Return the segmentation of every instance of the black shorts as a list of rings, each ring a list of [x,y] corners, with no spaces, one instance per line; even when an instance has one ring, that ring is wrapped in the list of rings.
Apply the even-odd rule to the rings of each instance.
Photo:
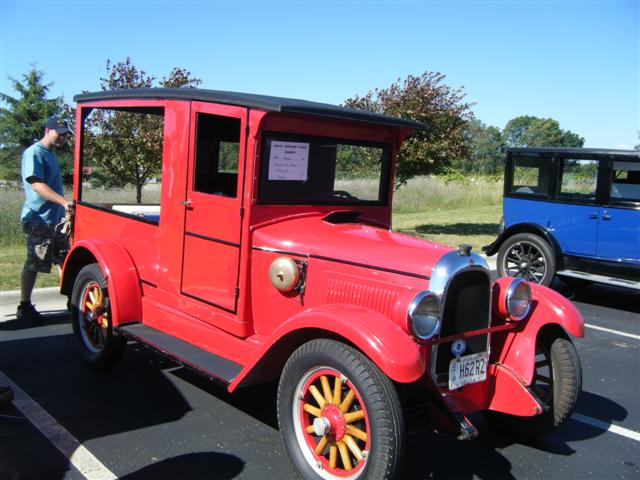
[[[27,256],[24,266],[25,270],[33,272],[49,273],[53,263],[59,264],[63,263],[57,259],[53,259],[52,256],[54,232],[54,226],[38,222],[26,222],[22,224],[23,230],[26,236]]]

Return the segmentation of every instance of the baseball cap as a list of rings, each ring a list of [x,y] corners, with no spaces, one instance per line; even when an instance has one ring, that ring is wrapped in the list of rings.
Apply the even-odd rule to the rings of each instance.
[[[63,134],[72,133],[72,132],[67,121],[57,116],[52,116],[48,118],[45,124],[45,128],[50,129],[55,129],[59,134]]]

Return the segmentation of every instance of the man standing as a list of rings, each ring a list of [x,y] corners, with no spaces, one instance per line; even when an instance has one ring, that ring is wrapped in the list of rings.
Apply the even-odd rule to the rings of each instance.
[[[60,170],[55,150],[63,145],[71,133],[68,123],[55,115],[46,121],[43,138],[25,150],[22,157],[22,179],[26,198],[21,215],[22,226],[27,239],[27,258],[21,274],[21,301],[16,313],[17,319],[40,320],[42,316],[31,303],[31,296],[38,272],[50,273],[52,264],[51,250],[54,228],[64,217],[66,208],[70,207],[70,202],[64,198]]]

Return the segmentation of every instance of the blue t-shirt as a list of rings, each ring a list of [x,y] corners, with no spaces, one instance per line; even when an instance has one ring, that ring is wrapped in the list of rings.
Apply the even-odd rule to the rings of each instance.
[[[56,154],[38,142],[25,150],[22,156],[22,179],[26,198],[21,215],[21,222],[38,222],[53,225],[59,223],[65,214],[64,207],[54,202],[47,201],[33,190],[27,179],[32,176],[37,177],[59,194],[63,196],[63,189],[60,171]]]

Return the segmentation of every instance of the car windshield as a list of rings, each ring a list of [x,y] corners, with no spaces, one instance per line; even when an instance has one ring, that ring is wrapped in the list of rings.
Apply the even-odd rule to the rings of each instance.
[[[366,204],[386,204],[388,195],[391,145],[350,141],[320,137],[306,136],[293,136],[288,134],[266,133],[263,137],[260,174],[259,199],[260,203],[295,204],[339,204],[343,205]]]

